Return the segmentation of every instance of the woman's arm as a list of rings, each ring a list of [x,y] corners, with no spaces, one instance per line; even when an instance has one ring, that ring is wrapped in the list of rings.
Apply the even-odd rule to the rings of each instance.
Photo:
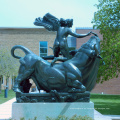
[[[91,31],[86,34],[78,34],[74,32],[70,29],[68,29],[68,34],[69,34],[75,37],[80,38],[81,38],[91,35],[92,31]]]
[[[56,57],[52,60],[51,64],[51,68],[53,66],[56,61],[60,61],[65,62],[63,61],[69,60],[65,57]]]

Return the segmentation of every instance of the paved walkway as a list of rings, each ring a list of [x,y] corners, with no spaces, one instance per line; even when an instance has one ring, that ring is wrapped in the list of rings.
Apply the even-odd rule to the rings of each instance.
[[[12,103],[16,101],[16,98],[14,98],[2,104],[0,104],[0,120],[7,120],[13,116],[11,116],[12,114]],[[120,120],[120,115],[102,115],[102,114],[95,110],[94,111],[94,120]]]
[[[3,120],[11,118],[12,110],[12,103],[16,101],[16,98],[14,98],[2,104],[0,104],[0,120]]]

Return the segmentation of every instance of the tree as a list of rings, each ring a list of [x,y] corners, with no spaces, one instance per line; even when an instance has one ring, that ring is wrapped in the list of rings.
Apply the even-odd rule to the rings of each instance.
[[[0,76],[0,95],[1,93],[1,88],[2,80],[2,76]]]
[[[5,76],[6,78],[6,83],[7,87],[9,83],[8,84],[9,80],[9,77],[13,75],[17,75],[19,65],[19,61],[12,57],[10,53],[10,50],[3,48],[5,47],[0,46],[0,77],[3,76],[1,77]],[[0,92],[1,90],[1,82],[0,83]],[[1,78],[0,80],[1,81]]]
[[[102,56],[105,63],[105,65],[100,66],[98,74],[98,82],[102,82],[113,78],[118,76],[120,72],[120,11],[120,0],[98,0],[99,2],[98,6],[97,4],[96,6],[98,10],[99,11],[95,12],[93,21],[92,21],[94,29],[95,28],[100,29],[100,32],[103,36],[103,40],[101,40],[101,56]]]

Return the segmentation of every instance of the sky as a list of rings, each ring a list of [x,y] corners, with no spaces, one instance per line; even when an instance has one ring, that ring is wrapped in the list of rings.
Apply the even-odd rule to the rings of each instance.
[[[94,17],[94,12],[98,11],[97,10],[97,8],[93,5],[98,4],[98,0],[0,0],[0,27],[18,27],[29,28],[38,27],[33,24],[35,18],[42,17],[48,12],[60,19],[61,18],[67,19],[72,18],[73,20],[73,28],[80,27],[92,27],[93,25],[91,22]]]

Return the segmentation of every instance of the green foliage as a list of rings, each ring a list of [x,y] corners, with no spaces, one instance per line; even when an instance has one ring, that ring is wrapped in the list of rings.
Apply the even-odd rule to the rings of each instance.
[[[120,0],[98,0],[99,2],[99,4],[94,6],[98,7],[97,8],[98,10],[99,11],[95,12],[93,21],[91,22],[94,23],[94,27],[98,28],[103,31],[100,31],[104,33],[105,30],[110,29],[112,30],[114,27],[114,29],[118,29],[120,26],[119,27],[120,21],[120,12],[119,14],[120,8]]]
[[[0,47],[0,75],[5,76],[8,78],[10,75],[16,75],[18,71],[19,63],[19,61],[18,61],[14,58],[11,56],[10,52],[11,51],[1,46]]]
[[[24,116],[23,118],[20,118],[20,120],[25,120]]]
[[[73,117],[68,120],[93,120],[93,119],[87,116],[80,116],[74,115]]]
[[[34,117],[34,119],[28,119],[31,120],[37,120],[37,117]],[[25,120],[25,118],[23,117],[21,118],[19,119],[21,120]],[[11,119],[13,118],[9,119],[10,120],[17,120],[15,119]]]
[[[56,118],[54,118],[46,117],[46,120],[93,120],[93,119],[87,116],[79,116],[75,115],[70,118],[63,115],[61,115]]]
[[[46,119],[47,120],[69,120],[69,118],[63,115],[64,116],[61,115],[56,118],[51,118],[47,116]]]
[[[31,120],[37,120],[37,117],[34,117],[34,119],[28,119]],[[20,118],[20,120],[25,120],[24,116],[23,118]]]
[[[92,22],[94,24],[94,28],[100,29],[100,32],[103,36],[103,40],[101,42],[101,56],[102,56],[105,63],[105,65],[104,66],[100,66],[98,74],[98,82],[100,81],[102,82],[110,79],[116,77],[118,77],[118,75],[120,72],[120,14],[119,10],[120,6],[120,0],[99,0],[99,4],[95,6],[99,9],[98,10],[94,15],[94,18]]]
[[[34,120],[37,120],[37,117],[34,117]]]
[[[63,115],[61,115],[56,118],[54,118],[46,117],[46,120],[93,120],[93,119],[87,116],[80,116],[74,115],[73,117],[69,118]],[[37,120],[37,117],[33,118],[35,119],[28,119],[31,120]],[[20,120],[25,120],[24,116],[23,118],[20,118]],[[14,120],[12,118],[8,120]]]

